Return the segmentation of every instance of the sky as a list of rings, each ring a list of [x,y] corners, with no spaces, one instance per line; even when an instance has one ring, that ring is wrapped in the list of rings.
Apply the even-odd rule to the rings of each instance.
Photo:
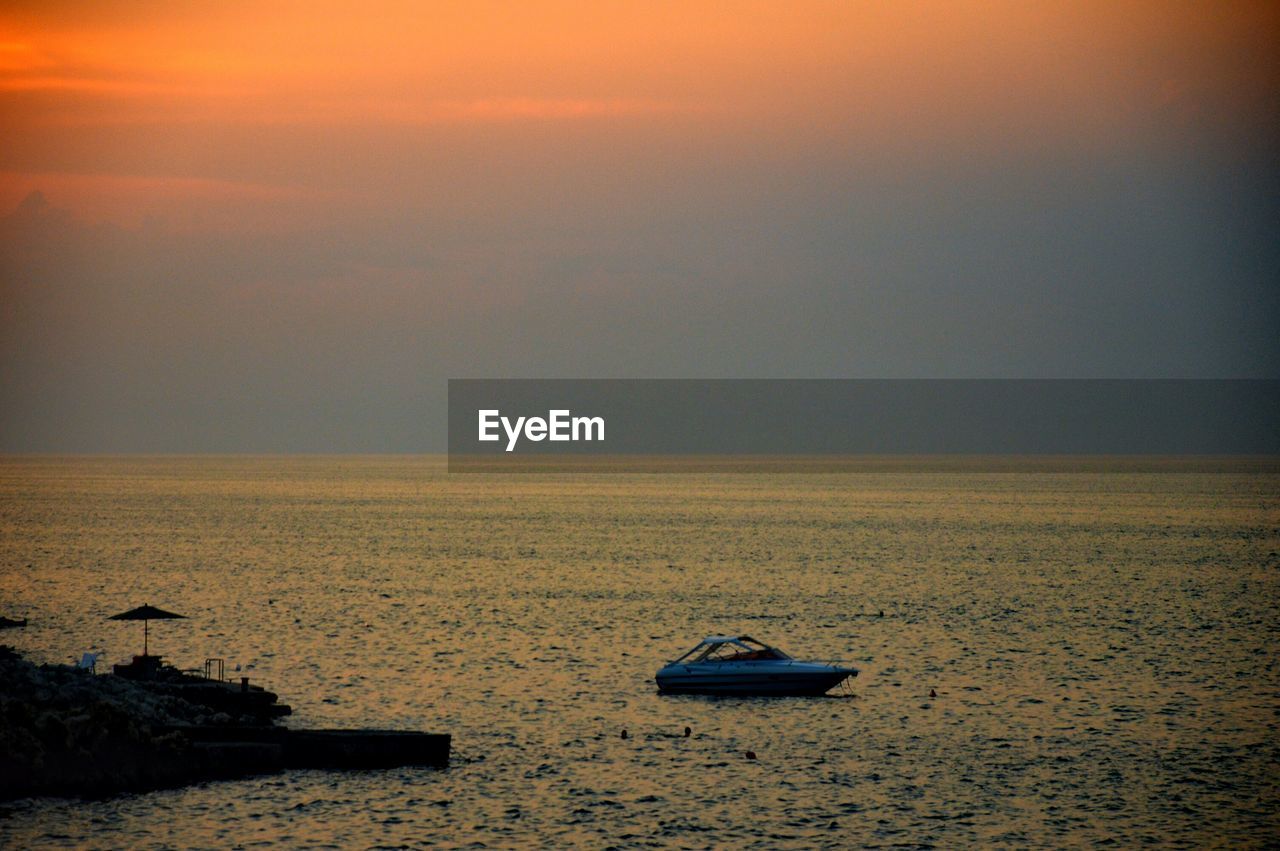
[[[0,12],[0,452],[441,452],[448,377],[1280,378],[1280,5],[1264,2],[791,2],[133,3],[10,2]]]

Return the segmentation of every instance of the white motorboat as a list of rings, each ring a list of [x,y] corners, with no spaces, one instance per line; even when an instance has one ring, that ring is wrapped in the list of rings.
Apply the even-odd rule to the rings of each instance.
[[[702,694],[756,696],[780,696],[821,695],[847,678],[858,675],[857,669],[825,663],[797,661],[780,650],[746,636],[712,636],[706,638],[690,651],[659,670],[655,676],[660,692],[666,694]]]

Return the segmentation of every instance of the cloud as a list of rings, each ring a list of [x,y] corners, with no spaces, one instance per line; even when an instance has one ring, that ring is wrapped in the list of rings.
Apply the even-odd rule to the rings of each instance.
[[[445,118],[506,119],[547,119],[657,115],[680,111],[694,111],[693,105],[649,99],[600,98],[488,98],[459,102],[441,102],[428,111]]]
[[[554,212],[537,203],[507,219],[457,207],[449,219],[420,216],[400,206],[336,208],[284,231],[175,229],[154,221],[128,226],[79,218],[41,194],[28,194],[0,224],[0,447],[10,451],[427,451],[441,447],[445,379],[460,376],[628,376],[1137,377],[1273,375],[1280,365],[1274,334],[1280,303],[1273,287],[1276,249],[1248,235],[1249,212],[1216,182],[1187,186],[1157,171],[1116,181],[1004,162],[986,174],[906,185],[872,181],[833,188],[793,179],[786,193],[754,185],[680,204],[646,203],[620,212],[606,199]]]
[[[15,72],[26,72],[39,71],[54,67],[58,64],[32,44],[21,42],[6,41],[0,43],[0,74],[7,74]]]
[[[26,92],[59,91],[119,96],[172,95],[189,94],[197,90],[207,95],[207,89],[198,90],[185,86],[140,80],[127,80],[92,77],[23,74],[11,76],[0,76],[0,92]]]
[[[289,226],[289,217],[303,207],[309,207],[325,197],[324,191],[302,187],[210,178],[113,174],[90,174],[43,172],[0,172],[0,208],[8,208],[32,193],[49,194],[76,210],[79,216],[91,221],[106,221],[134,225],[153,219],[163,220],[170,228],[281,230]]]

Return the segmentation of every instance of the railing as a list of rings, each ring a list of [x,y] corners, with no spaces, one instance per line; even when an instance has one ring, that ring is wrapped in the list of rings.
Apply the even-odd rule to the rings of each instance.
[[[204,662],[204,679],[211,680],[215,679],[220,682],[224,681],[225,668],[224,659],[220,658],[207,658]],[[212,676],[215,669],[217,673],[216,677]]]

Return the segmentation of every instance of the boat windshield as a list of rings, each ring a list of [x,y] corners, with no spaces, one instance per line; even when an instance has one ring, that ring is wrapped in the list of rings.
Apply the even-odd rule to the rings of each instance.
[[[740,637],[707,639],[676,661],[693,663],[710,662],[735,662],[791,659],[788,655],[781,651],[745,636]]]

